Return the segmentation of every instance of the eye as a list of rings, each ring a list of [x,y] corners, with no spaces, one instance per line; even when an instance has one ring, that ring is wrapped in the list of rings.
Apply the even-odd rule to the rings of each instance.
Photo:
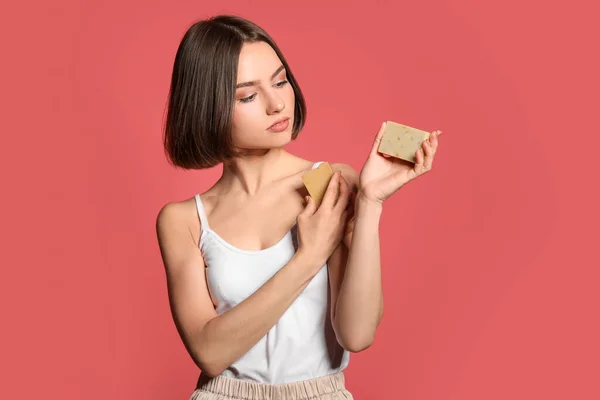
[[[248,103],[254,100],[256,96],[256,93],[255,93],[250,96],[243,98],[242,97],[239,101],[242,103]],[[277,82],[274,86],[278,88],[281,88],[290,82],[287,80],[282,80],[284,81]]]
[[[256,96],[256,93],[252,94],[252,95],[245,98],[241,98],[239,101],[243,103],[247,103],[252,101]]]

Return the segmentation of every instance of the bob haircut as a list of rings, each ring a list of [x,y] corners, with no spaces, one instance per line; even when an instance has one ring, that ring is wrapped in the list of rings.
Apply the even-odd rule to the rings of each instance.
[[[163,142],[168,161],[175,166],[184,169],[202,169],[212,167],[239,154],[234,147],[231,134],[235,100],[239,56],[244,43],[265,42],[273,48],[286,70],[287,80],[292,87],[295,95],[294,123],[292,129],[292,139],[296,139],[306,120],[306,107],[304,98],[297,82],[281,51],[271,37],[262,29],[251,21],[233,15],[219,15],[193,24],[184,35],[176,53],[171,80]]]

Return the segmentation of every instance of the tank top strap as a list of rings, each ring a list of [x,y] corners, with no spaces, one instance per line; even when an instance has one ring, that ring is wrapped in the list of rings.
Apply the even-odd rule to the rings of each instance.
[[[209,229],[209,226],[205,210],[199,194],[195,195],[196,206],[198,214],[201,224],[201,230]]]
[[[318,161],[320,162],[315,162],[312,167],[312,169],[316,169],[319,165],[323,163],[323,161]]]

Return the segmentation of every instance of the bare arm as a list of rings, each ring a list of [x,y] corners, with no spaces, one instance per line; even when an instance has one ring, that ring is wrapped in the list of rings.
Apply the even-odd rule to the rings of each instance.
[[[379,232],[379,223],[382,210],[380,206],[364,200],[358,190],[358,174],[349,166],[342,164],[334,164],[332,168],[341,170],[351,189],[358,192],[355,205],[354,226],[350,241],[350,249],[343,242],[334,252],[328,261],[331,287],[332,321],[338,342],[347,350],[357,352],[367,348],[373,343],[377,326],[380,322],[383,314],[383,297],[381,275]]]
[[[431,170],[441,131],[434,131],[415,154],[415,164],[406,163],[393,157],[386,157],[379,153],[378,149],[385,131],[386,124],[384,121],[376,136],[372,148],[359,176],[350,166],[343,164],[334,164],[332,168],[342,170],[351,187],[357,191],[354,223],[347,224],[354,229],[345,235],[348,249],[337,249],[332,256],[330,269],[332,278],[332,305],[335,309],[333,325],[339,342],[348,349],[359,351],[368,347],[373,343],[376,329],[383,315],[383,297],[381,279],[381,271],[379,225],[382,212],[382,203],[406,183]]]
[[[341,194],[342,201],[334,205],[337,189],[333,185],[337,182],[333,180],[323,201],[324,206],[317,211],[314,202],[310,202],[298,218],[299,249],[288,263],[254,293],[239,304],[221,315],[217,315],[211,301],[206,281],[203,257],[189,229],[184,208],[176,203],[169,204],[160,211],[156,225],[158,240],[166,272],[170,305],[177,329],[191,357],[201,370],[211,376],[218,376],[229,366],[252,348],[274,325],[309,283],[341,240],[347,200],[347,194]]]
[[[201,252],[183,220],[183,214],[176,204],[170,204],[162,209],[157,219],[157,234],[166,272],[170,305],[177,329],[190,355],[201,370],[212,376],[218,375],[255,345],[272,327],[308,284],[316,271],[311,258],[298,253],[268,281],[258,290],[234,308],[220,315],[216,314],[209,295]]]

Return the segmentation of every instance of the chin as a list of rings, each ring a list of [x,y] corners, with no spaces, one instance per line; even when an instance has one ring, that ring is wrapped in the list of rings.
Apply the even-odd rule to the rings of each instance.
[[[283,148],[288,145],[291,141],[291,135],[275,139],[274,137],[269,140],[265,140],[258,144],[255,143],[253,146],[244,146],[244,151],[248,154],[257,154],[267,152],[273,149],[279,149]]]
[[[284,143],[283,144],[279,146],[282,147],[288,144],[292,141],[292,136],[291,129],[290,131],[282,132],[280,137],[278,137],[280,143]]]

